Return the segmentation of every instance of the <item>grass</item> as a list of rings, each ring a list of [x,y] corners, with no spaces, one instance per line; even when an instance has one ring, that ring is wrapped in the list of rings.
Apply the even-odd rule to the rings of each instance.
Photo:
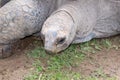
[[[98,40],[94,39],[94,40],[84,43],[75,45],[75,44],[70,46],[70,47],[60,54],[53,56],[47,55],[44,50],[44,48],[38,45],[39,43],[40,42],[35,42],[36,47],[28,53],[27,53],[29,57],[34,59],[34,61],[33,65],[35,69],[32,74],[28,76],[23,80],[118,80],[114,77],[110,77],[103,73],[102,69],[99,69],[95,71],[93,75],[89,76],[85,76],[78,72],[76,72],[73,70],[72,69],[73,67],[77,67],[86,57],[88,54],[95,54],[103,49],[108,49],[108,50],[114,47],[116,48],[116,47],[112,45],[111,41],[108,39]]]

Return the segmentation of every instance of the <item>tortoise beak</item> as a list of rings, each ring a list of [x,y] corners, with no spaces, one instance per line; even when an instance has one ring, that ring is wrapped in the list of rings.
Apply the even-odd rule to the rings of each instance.
[[[54,52],[53,52],[49,50],[45,50],[46,53],[50,55],[54,55]]]
[[[45,46],[45,50],[47,54],[53,55],[57,53],[55,47],[51,46]]]

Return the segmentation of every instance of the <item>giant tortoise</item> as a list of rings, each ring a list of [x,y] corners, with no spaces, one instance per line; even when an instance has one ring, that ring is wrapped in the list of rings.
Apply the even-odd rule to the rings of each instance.
[[[94,38],[100,38],[107,37],[119,34],[120,32],[120,0],[72,0],[67,3],[61,6],[55,11],[54,11],[49,18],[45,21],[41,31],[41,36],[44,42],[44,46],[47,52],[53,54],[51,53],[56,53],[60,52],[68,47],[70,44],[75,43],[80,43],[88,41]]]
[[[56,4],[57,0],[0,0],[0,8],[1,6],[0,11],[0,58],[4,58],[10,56],[12,53],[12,46],[16,41],[21,39],[27,36],[33,35],[34,34],[40,32],[41,27],[43,23],[46,19],[51,13],[52,12],[58,7],[56,7],[57,3]]]

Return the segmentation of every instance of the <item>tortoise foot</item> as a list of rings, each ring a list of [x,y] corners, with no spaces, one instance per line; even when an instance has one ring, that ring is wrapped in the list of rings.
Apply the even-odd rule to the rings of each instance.
[[[0,59],[3,59],[8,57],[12,55],[13,53],[12,52],[12,48],[10,44],[8,45],[0,45]]]

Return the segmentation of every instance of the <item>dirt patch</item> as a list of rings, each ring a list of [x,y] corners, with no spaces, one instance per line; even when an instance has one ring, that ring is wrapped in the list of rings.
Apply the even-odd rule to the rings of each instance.
[[[24,54],[20,54],[22,55],[15,55],[9,58],[2,60],[0,60],[0,80],[23,80],[24,76],[29,73],[30,67],[30,65],[27,58],[26,58]]]
[[[87,59],[83,61],[80,65],[73,69],[76,71],[82,72],[80,73],[87,76],[93,76],[93,75],[98,77],[102,76],[97,74],[96,73],[98,69],[101,69],[102,70],[104,74],[110,77],[114,77],[113,76],[117,78],[119,79],[117,80],[120,80],[120,50],[108,50],[110,51],[103,50],[105,51],[101,51],[95,54],[92,54],[86,58]]]
[[[102,71],[101,74],[104,74],[109,77],[115,77],[118,79],[116,80],[120,80],[120,39],[119,41],[120,37],[120,36],[114,36],[116,37],[112,37],[108,39],[112,42],[112,47],[115,46],[119,46],[119,48],[115,49],[117,48],[106,49],[102,49],[104,50],[99,51],[96,53],[88,53],[85,60],[81,62],[81,63],[80,65],[73,68],[73,71],[78,72],[79,72],[83,75],[88,76],[94,76],[98,77],[102,76],[98,74],[100,73],[96,71],[100,71],[98,70]]]
[[[30,58],[26,57],[26,56],[25,52],[33,47],[34,46],[32,46],[35,39],[36,38],[31,37],[33,38],[28,38],[18,41],[18,45],[16,45],[17,49],[13,50],[16,52],[14,52],[15,54],[10,57],[5,59],[1,59],[0,62],[0,80],[23,80],[24,78],[24,76],[28,75],[32,69],[32,60]]]

